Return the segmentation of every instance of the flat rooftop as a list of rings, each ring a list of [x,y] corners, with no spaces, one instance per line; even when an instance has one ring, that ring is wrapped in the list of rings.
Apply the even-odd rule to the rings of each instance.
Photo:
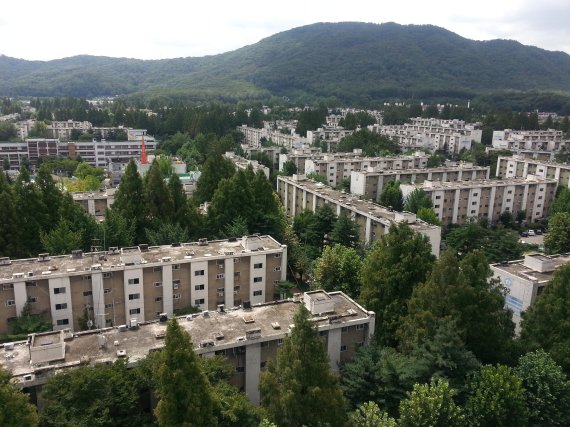
[[[386,169],[378,171],[370,170],[370,169],[359,171],[358,172],[363,174],[370,175],[388,175],[411,174],[416,173],[420,174],[444,172],[469,171],[485,171],[489,170],[489,167],[479,166],[471,164],[461,164],[454,166],[445,166],[429,168],[422,168],[400,169]]]
[[[512,160],[518,162],[527,163],[550,166],[565,168],[570,169],[570,164],[565,163],[561,163],[547,160],[542,160],[526,158],[522,156],[516,155],[511,156],[499,156],[498,160],[507,160],[505,161]]]
[[[254,235],[237,239],[233,239],[175,244],[174,245],[150,246],[146,249],[144,245],[112,251],[95,252],[47,257],[45,261],[37,261],[41,258],[36,258],[13,260],[0,259],[0,282],[12,281],[17,279],[13,276],[23,273],[24,277],[18,280],[38,280],[61,274],[85,271],[91,271],[94,265],[104,271],[111,271],[124,268],[124,264],[132,263],[122,258],[135,256],[141,260],[134,264],[140,264],[183,261],[187,262],[191,259],[203,260],[208,258],[225,257],[231,254],[248,254],[252,252],[278,250],[283,246],[270,236],[258,236]]]
[[[412,184],[416,187],[421,188],[427,191],[434,189],[462,189],[469,188],[492,187],[531,184],[556,184],[559,182],[555,179],[535,178],[528,176],[525,178],[520,177],[518,178],[494,179],[485,179],[462,181],[445,182],[439,181],[425,181],[420,184]]]
[[[525,261],[525,259],[499,263],[491,264],[492,268],[506,272],[522,279],[536,281],[540,283],[549,282],[552,278],[556,269],[570,261],[570,253],[557,255],[549,256],[538,254],[525,255],[532,258],[541,263],[550,262],[553,270],[541,272],[529,266]]]
[[[136,328],[116,327],[64,335],[65,339],[65,358],[44,363],[31,364],[28,343],[24,341],[6,345],[0,351],[0,365],[11,372],[13,377],[23,385],[31,385],[45,382],[46,372],[80,365],[112,362],[121,357],[128,357],[130,363],[134,363],[146,357],[149,352],[163,347],[167,323],[152,320],[141,324]],[[302,296],[292,299],[255,305],[251,309],[245,310],[240,308],[223,312],[215,311],[178,317],[179,324],[190,334],[195,349],[198,354],[247,345],[253,339],[257,342],[270,341],[285,337],[294,322],[293,318],[303,299]],[[331,322],[328,317],[334,316],[334,323],[348,324],[366,323],[367,319],[373,315],[341,292],[322,293],[334,302],[334,312],[312,316],[313,322],[326,330]],[[42,334],[51,342],[51,335],[62,336],[60,331]],[[256,338],[251,338],[247,332],[259,328]],[[335,324],[334,328],[343,327]]]
[[[70,193],[74,200],[99,199],[106,199],[110,197],[114,197],[116,190],[115,188],[109,188],[102,191],[78,192]]]

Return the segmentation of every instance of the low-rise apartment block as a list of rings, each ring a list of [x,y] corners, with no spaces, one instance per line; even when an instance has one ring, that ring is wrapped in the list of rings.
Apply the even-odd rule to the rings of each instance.
[[[249,160],[237,155],[233,152],[226,152],[223,157],[230,159],[234,165],[238,169],[245,170],[252,166],[254,172],[260,171],[263,172],[267,179],[269,179],[270,173],[270,169],[262,164],[255,160]]]
[[[280,131],[269,129],[271,128],[261,128],[263,129],[248,127],[247,125],[237,126],[237,131],[241,132],[244,136],[244,144],[260,147],[261,145],[261,141],[264,139],[268,141],[271,140],[273,144],[287,149],[291,149],[299,144],[306,142],[306,139],[297,134],[287,134]]]
[[[518,178],[495,180],[483,180],[448,182],[425,181],[421,184],[404,184],[400,186],[405,198],[415,189],[421,187],[431,198],[433,207],[438,217],[444,225],[455,224],[464,224],[472,218],[489,220],[489,222],[496,223],[503,212],[510,212],[515,218],[520,211],[525,211],[527,221],[532,222],[542,219],[548,214],[550,206],[555,195],[557,183],[555,180],[541,178],[529,175],[526,179]]]
[[[382,193],[384,186],[390,182],[399,181],[403,184],[420,184],[426,181],[451,182],[489,179],[490,168],[473,165],[472,163],[460,163],[455,166],[448,166],[433,168],[414,169],[384,170],[375,167],[362,171],[353,171],[351,174],[351,185],[350,189],[351,193],[378,202]]]
[[[506,306],[513,311],[513,321],[515,322],[517,332],[520,331],[520,323],[522,318],[522,314],[528,309],[541,294],[552,279],[555,271],[560,267],[570,261],[570,254],[546,255],[537,253],[527,255],[521,260],[491,264],[490,266],[493,273],[493,277],[499,280],[501,285],[507,289],[506,302]]]
[[[307,130],[307,140],[309,144],[314,145],[321,144],[326,142],[328,152],[334,152],[339,142],[345,137],[353,134],[354,131],[346,129],[341,126],[334,125],[332,126],[325,126],[316,130]]]
[[[526,178],[529,174],[545,178],[557,180],[559,185],[570,188],[570,165],[559,163],[526,158],[523,156],[515,155],[511,157],[499,157],[497,163],[496,175],[505,178],[516,178],[514,177]]]
[[[509,129],[505,129],[504,131],[493,131],[492,144],[493,148],[513,151],[517,151],[521,150],[533,152],[557,152],[563,149],[567,149],[570,141],[563,139],[563,135],[562,131],[550,129],[546,130],[518,131]]]
[[[52,257],[43,253],[36,259],[11,260],[7,258],[0,259],[0,334],[9,331],[9,322],[22,313],[25,304],[29,304],[33,314],[41,314],[52,322],[54,329],[70,328],[75,331],[80,330],[81,319],[86,316],[93,326],[102,327],[127,323],[133,318],[142,321],[155,319],[161,313],[172,314],[177,311],[197,307],[204,310],[214,309],[221,304],[231,307],[247,303],[254,304],[272,301],[276,298],[279,281],[285,280],[287,254],[286,247],[268,236],[247,236],[240,239],[210,241],[203,239],[196,243],[175,243],[171,246],[139,246],[85,254],[76,250],[70,255]]]
[[[72,131],[76,130],[82,133],[86,132],[92,128],[92,124],[87,121],[80,121],[68,120],[66,121],[52,121],[50,125],[47,126],[48,137],[51,138],[63,140],[70,140],[72,136]]]
[[[223,355],[234,368],[234,374],[229,382],[244,390],[253,404],[260,404],[259,377],[269,360],[274,359],[285,338],[290,334],[296,312],[302,304],[309,310],[329,357],[331,367],[336,370],[340,364],[351,360],[359,348],[369,344],[375,331],[375,313],[366,310],[341,292],[312,291],[302,295],[296,294],[293,299],[253,305],[237,309],[220,308],[216,310],[177,318],[182,328],[190,334],[197,354],[203,357]],[[163,315],[161,319],[150,322],[134,322],[127,325],[80,333],[72,333],[68,330],[31,335],[30,340],[3,345],[6,356],[1,358],[0,365],[11,373],[13,380],[19,387],[31,389],[42,385],[59,370],[85,365],[110,363],[127,356],[130,364],[136,364],[150,353],[163,348],[167,325],[166,320],[169,316]]]
[[[397,212],[372,202],[360,199],[354,196],[334,189],[309,179],[302,175],[292,175],[294,177],[278,176],[277,183],[277,191],[285,207],[287,214],[293,217],[308,209],[314,212],[326,204],[330,205],[334,212],[338,215],[345,214],[359,226],[360,240],[368,244],[378,239],[383,235],[388,233],[390,227],[394,224],[400,222],[407,222],[412,229],[428,237],[432,247],[432,254],[439,256],[441,237],[441,227],[431,225],[418,219],[415,214],[407,212]]]
[[[106,209],[111,208],[114,201],[115,189],[113,188],[107,188],[99,191],[83,192],[77,192],[71,193],[73,200],[79,204],[86,212],[95,217],[99,221],[103,221]]]

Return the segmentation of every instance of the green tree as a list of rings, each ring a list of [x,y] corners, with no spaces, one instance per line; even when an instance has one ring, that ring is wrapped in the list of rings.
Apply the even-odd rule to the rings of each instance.
[[[553,426],[570,426],[570,383],[561,368],[543,349],[523,355],[520,359],[515,371],[522,380],[522,384],[525,390],[525,399],[529,412],[529,424],[533,426],[542,426],[546,427]]]
[[[330,240],[333,242],[347,247],[356,248],[359,243],[359,227],[357,223],[353,221],[345,214],[341,213],[334,224],[330,234]]]
[[[18,216],[18,210],[16,206],[16,202],[11,188],[6,181],[5,175],[0,172],[0,206],[2,206],[2,221],[0,221],[0,255],[14,258],[24,251],[19,246],[23,244],[20,238],[20,222]]]
[[[405,222],[390,227],[388,234],[384,235],[374,245],[365,258],[361,273],[361,291],[360,300],[366,308],[375,312],[377,321],[376,338],[384,345],[394,345],[397,341],[395,333],[401,317],[407,315],[407,303],[415,286],[424,281],[433,264],[435,258],[431,253],[431,245],[427,237],[415,232]]]
[[[377,404],[373,402],[366,402],[359,406],[354,412],[350,414],[349,420],[350,426],[357,427],[396,427],[397,425],[396,421],[385,412],[380,410]]]
[[[0,426],[34,427],[38,425],[38,417],[35,406],[29,402],[28,396],[20,391],[10,380],[10,374],[0,369]]]
[[[300,306],[294,318],[294,328],[289,336],[285,338],[283,346],[279,349],[275,360],[269,360],[266,372],[261,372],[260,381],[261,402],[270,417],[276,424],[297,427],[305,425],[309,427],[327,424],[331,426],[343,426],[345,420],[344,401],[336,374],[331,370],[325,348],[308,311],[304,306]]]
[[[282,169],[283,174],[286,176],[292,176],[292,175],[297,173],[297,167],[293,161],[289,160],[285,162],[284,163]]]
[[[16,335],[36,333],[48,331],[52,330],[52,325],[50,321],[45,319],[41,314],[32,313],[32,308],[30,304],[26,302],[19,316],[11,324],[12,333]]]
[[[346,247],[336,243],[333,247],[329,246],[325,247],[321,256],[315,261],[313,275],[312,289],[323,289],[327,291],[342,291],[354,298],[359,295],[360,283],[359,277],[362,261],[355,249]]]
[[[46,427],[99,426],[104,427],[118,426],[137,426],[144,425],[146,416],[141,410],[139,403],[139,390],[133,374],[127,367],[126,361],[118,361],[111,365],[84,366],[71,370],[65,370],[57,375],[51,377],[43,387],[41,395],[42,399],[41,425]]]
[[[82,248],[83,238],[81,231],[73,231],[69,222],[65,220],[61,220],[55,228],[49,232],[41,232],[40,239],[43,246],[50,254],[57,255],[69,254],[73,250]]]
[[[421,208],[417,213],[417,218],[422,220],[430,224],[435,225],[441,225],[441,222],[438,217],[434,209],[432,208]]]
[[[532,350],[542,348],[548,352],[556,362],[562,366],[566,373],[570,372],[570,329],[565,325],[570,317],[570,264],[565,264],[555,271],[553,278],[544,291],[531,307],[526,311],[521,324],[521,339],[524,346]]]
[[[160,355],[160,362],[156,374],[156,391],[159,398],[155,413],[160,426],[213,426],[217,424],[214,415],[214,399],[210,384],[201,367],[193,348],[190,336],[177,322],[175,318],[171,318],[168,323],[165,339],[165,346]]]
[[[473,375],[468,384],[469,394],[465,405],[465,409],[468,425],[479,427],[527,426],[528,414],[525,402],[525,393],[521,379],[512,368],[502,365],[492,366],[492,365],[483,366],[480,371]]]
[[[197,184],[196,190],[193,196],[199,204],[212,200],[215,192],[220,182],[224,179],[231,178],[235,172],[235,168],[230,159],[225,158],[221,155],[213,155],[208,157],[202,169],[202,172]]]
[[[166,185],[163,177],[161,173],[159,163],[155,161],[152,164],[145,177],[144,190],[146,206],[149,221],[152,223],[159,223],[172,220],[174,214],[173,203],[169,190]]]
[[[60,218],[60,205],[62,202],[62,193],[53,180],[48,169],[40,166],[35,182],[41,195],[42,200],[44,205],[50,209],[47,211],[48,219],[47,217],[48,228],[52,228],[56,226]]]
[[[410,193],[406,199],[404,207],[405,210],[414,213],[418,213],[421,209],[426,208],[431,208],[433,207],[431,199],[428,195],[424,190],[420,188],[416,188]]]
[[[222,230],[240,216],[245,220],[249,227],[252,222],[254,210],[257,206],[254,206],[254,198],[251,186],[246,171],[238,170],[232,178],[223,179],[219,184],[214,194],[208,209],[208,220],[210,224],[210,229],[214,232]]]
[[[162,245],[176,243],[186,242],[190,241],[188,230],[180,225],[175,223],[165,222],[160,222],[154,227],[145,229],[147,240],[151,245]]]
[[[90,165],[90,164],[83,162],[79,162],[75,170],[75,176],[81,179],[84,179],[90,176],[96,177],[100,181],[105,178],[105,173],[103,169],[96,167]]]
[[[406,400],[402,401],[400,405],[400,417],[397,424],[401,427],[441,427],[454,426],[461,427],[465,425],[465,418],[460,407],[456,405],[453,398],[455,394],[454,390],[450,388],[448,383],[443,380],[433,380],[428,384],[416,384]]]
[[[137,165],[132,159],[127,166],[124,174],[121,178],[120,184],[115,194],[115,200],[113,204],[112,209],[120,214],[120,216],[134,223],[135,229],[135,243],[144,241],[144,228],[146,225],[146,205],[144,197],[145,193],[143,187],[143,183],[141,178],[137,171]]]
[[[314,217],[313,228],[318,240],[315,242],[318,246],[322,247],[325,241],[325,235],[330,239],[332,236],[331,232],[333,230],[337,220],[337,216],[336,215],[329,204],[325,204],[316,210]]]
[[[404,205],[402,192],[400,188],[400,181],[391,181],[385,185],[381,193],[380,198],[380,202],[383,206],[390,207],[399,212],[403,210]]]
[[[555,214],[549,219],[548,226],[548,233],[544,239],[544,245],[546,253],[551,254],[563,253],[570,251],[570,212],[561,212]]]
[[[560,186],[557,189],[556,196],[553,202],[551,209],[551,214],[562,213],[570,213],[570,189],[566,187]]]

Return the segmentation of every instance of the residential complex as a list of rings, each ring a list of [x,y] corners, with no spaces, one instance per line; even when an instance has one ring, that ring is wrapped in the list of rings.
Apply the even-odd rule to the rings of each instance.
[[[505,287],[508,291],[506,298],[506,306],[513,311],[513,320],[516,324],[517,332],[520,331],[520,323],[522,318],[522,314],[530,307],[552,279],[555,271],[561,266],[570,262],[570,254],[550,255],[551,256],[536,253],[527,255],[521,260],[492,264],[490,265],[494,278],[499,279],[501,285]]]
[[[254,304],[272,301],[278,296],[277,284],[285,278],[287,254],[286,247],[268,236],[248,236],[238,239],[210,241],[203,239],[196,243],[174,243],[170,246],[139,246],[84,254],[78,250],[69,255],[51,257],[47,254],[40,254],[38,258],[14,260],[0,258],[0,333],[8,332],[10,321],[20,314],[27,302],[33,313],[42,314],[52,322],[54,329],[69,328],[74,331],[81,330],[80,324],[86,318],[97,327],[125,324],[134,318],[139,322],[156,319],[159,313],[173,314],[177,311],[197,307],[204,310],[215,309],[221,304],[228,308],[247,303]]]
[[[529,175],[525,178],[518,178],[495,180],[483,180],[448,182],[425,181],[421,184],[402,184],[401,188],[405,198],[416,188],[422,188],[431,198],[435,212],[443,225],[456,224],[464,224],[471,218],[485,219],[493,223],[497,222],[502,213],[509,212],[516,218],[518,213],[524,211],[526,220],[532,222],[542,219],[548,214],[550,206],[555,196],[557,181]]]
[[[325,126],[316,130],[307,130],[307,141],[312,145],[320,145],[326,143],[328,152],[332,152],[336,151],[336,148],[341,139],[347,136],[352,135],[354,131],[346,129],[340,126],[334,125],[330,126]]]
[[[520,131],[505,129],[504,131],[493,131],[492,144],[493,148],[498,149],[514,151],[523,150],[529,152],[557,152],[568,147],[568,141],[563,139],[563,135],[562,131],[550,129],[546,130]]]
[[[383,188],[388,182],[399,181],[404,184],[420,184],[426,181],[452,182],[488,179],[490,171],[489,167],[476,166],[471,163],[460,163],[456,165],[452,162],[448,162],[449,166],[433,168],[385,170],[375,167],[370,168],[362,171],[353,171],[351,174],[351,182],[350,193],[378,202],[382,193]]]
[[[262,139],[269,140],[275,145],[289,149],[292,149],[293,147],[307,141],[299,135],[290,133],[287,134],[277,130],[273,130],[267,127],[262,129],[249,127],[247,125],[237,126],[237,131],[241,132],[244,136],[244,144],[260,147]]]
[[[399,222],[407,222],[411,228],[429,238],[434,256],[439,256],[441,237],[441,229],[416,218],[415,214],[407,212],[397,212],[343,192],[337,191],[330,187],[306,178],[304,175],[293,175],[293,177],[277,176],[277,191],[285,207],[287,214],[293,217],[308,209],[314,212],[326,204],[329,204],[337,215],[346,214],[359,226],[360,240],[368,244],[376,240],[388,232],[392,225]]]
[[[230,159],[234,165],[238,169],[245,170],[251,167],[255,172],[259,171],[263,172],[267,179],[269,179],[270,173],[270,169],[262,164],[255,160],[249,160],[237,155],[233,152],[226,152],[223,157]]]
[[[526,158],[523,156],[515,155],[511,157],[499,157],[497,163],[496,175],[505,178],[510,178],[519,177],[524,178],[530,174],[546,178],[558,180],[559,186],[570,187],[570,165],[565,164]]]
[[[361,346],[368,345],[373,336],[375,328],[375,313],[366,310],[341,292],[314,291],[295,295],[293,299],[252,305],[247,307],[232,309],[221,307],[214,311],[180,317],[177,322],[190,334],[197,354],[206,357],[222,354],[235,369],[230,383],[244,390],[253,403],[260,404],[259,375],[265,368],[268,360],[276,357],[277,351],[291,331],[295,314],[301,304],[309,310],[327,351],[331,367],[336,370],[340,364],[351,360]],[[61,369],[70,369],[82,365],[94,365],[100,363],[111,363],[119,359],[128,357],[129,364],[136,364],[150,353],[163,348],[168,315],[162,315],[160,320],[148,322],[134,322],[127,325],[80,333],[72,333],[66,330],[31,335],[30,340],[4,345],[4,352],[8,357],[1,358],[0,365],[12,373],[13,380],[19,387],[31,389],[41,386]]]

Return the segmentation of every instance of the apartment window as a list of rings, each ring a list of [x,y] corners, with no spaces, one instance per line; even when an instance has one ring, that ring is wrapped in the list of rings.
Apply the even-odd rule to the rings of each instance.
[[[478,203],[475,201],[471,203],[473,204],[471,205],[475,205]]]
[[[174,282],[173,280],[173,289],[179,289],[180,285],[180,281],[179,280],[175,280]]]
[[[343,352],[347,351],[347,346],[345,345],[341,345],[340,351]]]
[[[238,272],[234,272],[234,277],[239,277],[241,274],[241,272],[237,271]]]
[[[113,319],[105,319],[106,326],[107,325],[111,325],[113,323]]]
[[[254,283],[258,283],[262,282],[262,277],[254,277],[253,281]]]
[[[14,288],[14,287],[13,283],[8,283],[3,285],[3,290],[9,290]]]
[[[540,208],[542,205],[543,204],[537,204],[537,208]]]
[[[358,324],[360,325],[356,325],[356,330],[363,330],[365,326],[364,324]]]
[[[539,190],[540,192],[544,191],[544,188],[540,188]]]
[[[104,288],[104,292],[105,294],[113,292],[112,291],[112,289],[110,288]]]
[[[178,300],[176,299],[181,299],[181,293],[176,293],[174,294],[173,295],[173,299]]]
[[[240,258],[234,258],[233,261],[235,263],[240,263]]]
[[[112,272],[107,272],[103,273],[103,278],[106,279],[110,278],[114,275],[113,274]]]
[[[114,304],[112,303],[108,303],[106,304],[105,305],[105,309],[109,309],[114,307]]]
[[[67,303],[59,303],[61,304],[56,304],[55,307],[56,310],[60,310],[67,309]]]
[[[69,323],[69,319],[65,318],[67,319],[58,319],[57,321],[57,325],[59,326],[68,325]]]
[[[441,199],[441,195],[440,197],[439,195],[434,198],[437,200]]]
[[[507,203],[512,201],[511,200],[510,198],[506,200]]]
[[[64,287],[57,287],[59,288],[54,288],[54,294],[65,294],[66,292],[66,288]]]
[[[195,291],[203,290],[205,289],[205,285],[203,284],[199,284],[201,285],[195,285]]]
[[[254,266],[255,269],[258,269],[263,267],[263,263],[255,263]]]
[[[179,270],[180,268],[180,264],[174,264],[172,267],[173,270]]]
[[[161,297],[155,297],[154,301],[156,302],[160,302],[164,299]]]
[[[92,276],[91,278],[91,275],[84,275],[83,278],[83,280],[91,280]]]
[[[160,272],[162,271],[162,267],[160,266],[156,266],[154,267],[153,268],[153,272]]]
[[[92,295],[92,291],[84,291],[83,294],[83,296],[90,296]]]
[[[276,258],[281,258],[282,254],[281,253],[277,253],[273,256]]]
[[[438,204],[439,205],[434,205],[434,208],[437,209],[441,206]]]
[[[205,301],[202,297],[202,299],[195,299],[194,303],[196,306],[201,305],[205,303]]]
[[[240,286],[238,285],[239,286],[234,286],[234,292],[236,292],[240,291]]]
[[[224,273],[220,273],[216,275],[216,279],[223,279],[225,277]]]
[[[25,284],[26,287],[35,287],[37,286],[37,282],[35,281],[26,281]]]
[[[194,273],[195,276],[204,276],[205,273],[204,270],[196,270]]]
[[[27,301],[29,302],[27,303],[36,303],[38,302],[38,298],[36,297],[28,297]]]
[[[140,314],[141,311],[140,308],[136,308],[134,309],[130,309],[129,312],[130,315],[139,314]]]
[[[154,282],[154,287],[162,287],[162,282]]]
[[[253,296],[261,296],[262,294],[262,290],[258,290],[253,292]]]
[[[15,304],[15,300],[7,300],[6,302],[6,306],[14,306]]]
[[[135,284],[139,284],[139,278],[130,278],[132,279],[128,279],[128,284],[131,285]]]
[[[274,280],[273,283],[273,285],[277,286],[278,284],[279,286],[280,281],[278,280]]]
[[[135,293],[133,294],[129,294],[128,296],[129,300],[133,300],[140,299],[140,295],[139,293]]]
[[[236,367],[236,372],[239,373],[244,373],[245,371],[245,367],[238,367],[240,366]]]

